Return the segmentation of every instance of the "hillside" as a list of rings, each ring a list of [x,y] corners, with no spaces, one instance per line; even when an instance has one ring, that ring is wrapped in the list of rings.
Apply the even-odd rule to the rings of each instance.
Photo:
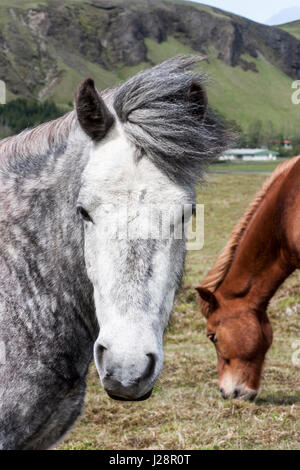
[[[243,127],[255,119],[270,121],[277,128],[293,129],[299,121],[300,108],[291,104],[291,82],[300,78],[300,40],[282,29],[265,26],[217,9],[198,4],[174,0],[36,0],[0,0],[0,79],[6,81],[9,99],[20,97],[44,99],[49,97],[66,109],[71,107],[75,88],[82,78],[88,76],[95,78],[99,89],[111,86],[126,78],[142,68],[150,66],[179,53],[195,53],[208,57],[201,65],[213,78],[209,91],[210,100],[213,106],[226,117],[236,121]]]
[[[286,24],[280,25],[279,28],[289,33],[294,36],[298,39],[300,39],[300,20],[298,20]]]

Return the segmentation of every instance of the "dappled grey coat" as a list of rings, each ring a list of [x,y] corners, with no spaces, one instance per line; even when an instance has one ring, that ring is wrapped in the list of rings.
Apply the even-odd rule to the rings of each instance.
[[[76,113],[72,112],[63,117],[0,143],[0,399],[0,449],[43,449],[55,444],[73,424],[82,410],[87,372],[92,358],[93,346],[98,334],[98,326],[94,311],[93,288],[86,274],[83,246],[84,239],[83,226],[76,207],[82,173],[88,158],[89,139],[79,127]],[[201,81],[202,77],[183,72],[183,68],[196,60],[183,58],[168,62],[136,77],[108,93],[119,119],[143,158],[149,158],[173,179],[193,185],[203,171],[204,165],[221,152],[227,141],[226,132],[210,112],[197,119],[197,103],[182,97],[193,81]]]

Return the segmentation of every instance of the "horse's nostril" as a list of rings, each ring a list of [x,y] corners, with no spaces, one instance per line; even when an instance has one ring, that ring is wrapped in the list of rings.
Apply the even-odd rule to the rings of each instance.
[[[250,395],[249,400],[251,401],[255,401],[256,397],[257,397],[257,393],[254,392],[254,393]]]
[[[226,391],[222,388],[220,388],[220,392],[223,399],[226,399],[227,398],[225,392]]]
[[[105,351],[107,348],[102,345],[103,344],[97,343],[95,345],[94,354],[97,366],[103,367],[103,355]]]
[[[106,347],[99,343],[97,345],[97,352],[101,354],[102,353],[107,349]]]
[[[109,369],[107,371],[106,369],[105,378],[109,378],[113,376],[113,371]]]
[[[239,394],[239,390],[235,389],[233,393],[233,397],[234,399],[238,398]]]
[[[146,380],[152,377],[153,374],[155,369],[156,361],[156,355],[152,353],[149,353],[145,355],[149,358],[149,362],[144,374],[139,380]]]

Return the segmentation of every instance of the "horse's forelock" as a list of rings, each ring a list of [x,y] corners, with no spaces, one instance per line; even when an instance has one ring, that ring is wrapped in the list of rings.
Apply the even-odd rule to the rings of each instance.
[[[127,133],[137,148],[172,179],[189,184],[194,183],[202,176],[205,166],[218,156],[229,145],[231,138],[230,134],[219,119],[210,111],[206,112],[206,95],[203,86],[206,80],[205,74],[191,72],[186,69],[201,61],[202,57],[177,57],[136,75],[115,90],[114,103],[115,110]]]

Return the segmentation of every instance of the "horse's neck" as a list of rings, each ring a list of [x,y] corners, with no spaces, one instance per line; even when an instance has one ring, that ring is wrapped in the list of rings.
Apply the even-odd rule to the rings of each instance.
[[[280,226],[276,212],[278,208],[278,196],[281,186],[281,180],[268,191],[264,200],[254,215],[243,235],[234,257],[232,264],[224,280],[218,290],[223,298],[231,299],[242,300],[258,311],[265,310],[269,301],[279,287],[289,275],[293,272],[294,268],[286,262],[283,255],[282,244],[284,233],[280,235],[278,231]]]
[[[76,202],[80,186],[81,175],[87,159],[83,144],[73,145],[69,143],[48,154],[37,157],[29,157],[12,163],[11,167],[2,174],[0,188],[0,231],[2,243],[0,247],[0,288],[5,294],[6,302],[11,308],[14,304],[17,315],[24,317],[29,328],[39,334],[49,335],[49,331],[59,330],[60,338],[74,338],[78,329],[84,338],[93,338],[97,335],[94,311],[92,288],[86,273],[83,248],[83,226],[76,212]],[[43,324],[42,330],[37,330],[36,324]]]

